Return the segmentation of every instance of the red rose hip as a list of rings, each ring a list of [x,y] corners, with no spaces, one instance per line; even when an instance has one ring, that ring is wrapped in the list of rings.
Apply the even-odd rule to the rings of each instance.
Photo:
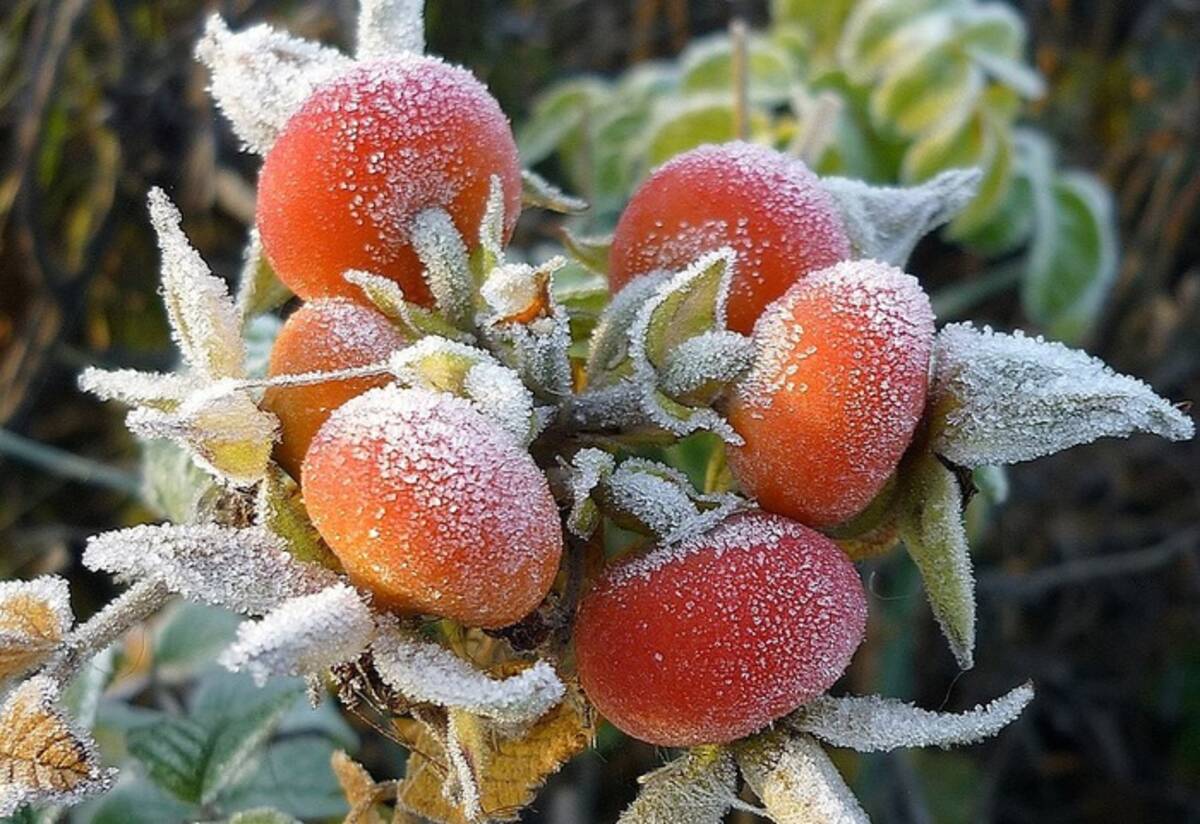
[[[546,479],[528,453],[467,401],[448,394],[389,386],[362,394],[337,409],[319,431],[304,460],[301,487],[314,525],[341,562],[352,581],[373,593],[377,604],[405,613],[439,615],[474,627],[495,628],[512,624],[534,609],[551,588],[563,549],[559,513]]]
[[[288,123],[266,157],[259,180],[257,219],[265,250],[282,281],[303,298],[338,295],[360,298],[359,291],[342,279],[346,269],[367,270],[396,280],[409,299],[427,306],[431,300],[410,235],[411,220],[424,209],[445,208],[469,246],[477,243],[492,176],[499,176],[505,196],[505,231],[510,236],[520,210],[520,165],[509,122],[488,90],[468,71],[431,57],[409,55],[362,64],[317,89]]]
[[[776,515],[757,511],[734,515],[703,536],[620,563],[607,571],[581,604],[575,639],[580,680],[585,693],[607,719],[630,736],[658,745],[678,747],[729,742],[750,734],[826,691],[842,674],[863,637],[867,611],[865,593],[855,568],[833,542],[813,530]]]
[[[912,439],[925,404],[934,322],[931,304],[916,279],[891,266],[873,261],[845,262],[802,279],[764,313],[753,332],[760,351],[750,372],[737,384],[727,410],[728,419],[745,443],[729,449],[729,466],[745,492],[756,498],[761,507],[818,528],[841,523],[862,511],[885,484]]]
[[[368,307],[339,298],[315,300],[302,306],[288,318],[273,344],[268,369],[270,376],[336,371],[385,362],[391,353],[405,345],[405,339],[381,313]],[[281,438],[275,450],[275,459],[294,477],[299,479],[301,463],[314,436],[333,410],[369,389],[385,385],[390,379],[386,376],[322,382],[288,387],[271,387],[264,393],[263,406],[280,418]]]
[[[847,258],[851,248],[833,201],[812,172],[801,161],[765,147],[737,142],[703,146],[680,155],[655,170],[634,194],[615,228],[610,263],[610,285],[614,294],[636,277],[657,270],[678,271],[706,252],[728,245],[737,252],[737,266],[728,302],[728,327],[748,335],[762,310],[806,274]]]

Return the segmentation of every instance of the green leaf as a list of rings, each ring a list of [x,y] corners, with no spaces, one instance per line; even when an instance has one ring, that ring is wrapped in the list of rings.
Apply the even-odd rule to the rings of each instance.
[[[185,718],[165,719],[151,726],[138,727],[130,731],[127,737],[129,752],[146,767],[149,776],[153,782],[186,802],[199,803],[203,792],[203,779],[211,745],[208,731],[202,724]]]
[[[85,804],[73,811],[71,819],[74,824],[184,824],[199,819],[199,810],[165,793],[157,786],[147,781],[140,779],[127,783],[123,783],[101,798]]]
[[[563,214],[578,214],[588,209],[587,202],[567,194],[536,173],[529,170],[522,170],[522,206],[536,207]]]
[[[912,45],[904,30],[908,26],[925,21],[927,13],[941,5],[944,0],[870,0],[857,3],[846,22],[838,49],[839,64],[859,84],[869,82],[895,56],[911,49]]]
[[[725,305],[734,267],[734,256],[728,249],[700,258],[683,272],[674,276],[665,289],[665,294],[655,295],[655,303],[645,330],[644,349],[647,360],[657,369],[665,367],[669,355],[684,342],[707,332],[718,331],[725,329]]]
[[[598,274],[607,275],[613,238],[611,234],[602,236],[581,236],[564,227],[559,233],[564,246],[573,259],[587,269]]]
[[[977,101],[984,88],[983,75],[967,55],[948,47],[924,52],[917,50],[896,59],[872,94],[870,102],[871,114],[878,127],[892,129],[907,137],[918,137],[939,123],[960,122]]]
[[[213,478],[197,466],[187,450],[173,442],[160,439],[146,439],[140,441],[143,500],[152,511],[174,522],[187,523],[194,518],[198,504],[207,493],[217,488]]]
[[[750,101],[765,105],[775,105],[788,100],[798,80],[793,63],[787,54],[767,40],[752,34],[747,45],[747,84]],[[703,92],[728,92],[732,87],[733,46],[729,35],[720,34],[692,43],[680,58],[681,69],[680,88],[685,95]]]
[[[983,118],[986,131],[985,155],[981,164],[984,169],[984,175],[974,199],[954,220],[948,228],[947,233],[952,238],[961,238],[979,230],[992,219],[1004,204],[1013,182],[1014,148],[1011,133],[1004,125],[984,113]]]
[[[528,164],[536,164],[553,153],[572,131],[578,127],[588,111],[595,108],[609,93],[608,83],[596,78],[582,78],[562,83],[547,90],[534,103],[532,115],[519,132],[518,143],[523,161]]]
[[[1056,337],[1068,341],[1077,341],[1087,333],[1098,315],[1117,274],[1119,259],[1116,220],[1111,192],[1093,177],[1080,173],[1067,173],[1057,178],[1049,190],[1034,199],[1035,227],[1022,298],[1028,315]]]
[[[257,808],[236,813],[229,818],[228,824],[300,824],[299,820],[287,814],[271,808]]]
[[[699,95],[662,110],[649,127],[644,159],[645,166],[654,167],[677,155],[706,143],[721,143],[737,139],[736,117],[732,95],[716,93]],[[766,116],[759,110],[750,111],[750,135],[765,131],[768,124]]]
[[[192,676],[202,669],[210,666],[216,655],[233,641],[242,618],[230,610],[180,599],[168,607],[155,633],[153,660],[159,677],[170,683],[176,683]]]
[[[346,802],[330,766],[330,759],[337,746],[327,738],[315,735],[299,735],[281,740],[271,745],[251,762],[242,777],[222,793],[220,802],[223,809],[247,809],[269,806],[285,814],[308,820],[341,817],[348,812]]]
[[[990,132],[982,114],[978,112],[965,120],[949,121],[930,131],[911,144],[904,154],[900,175],[902,180],[910,183],[925,180],[945,169],[982,166],[989,154]]]
[[[974,580],[963,520],[963,495],[956,477],[931,451],[919,450],[907,458],[900,468],[901,496],[899,506],[899,527],[902,540],[921,573],[926,593],[934,613],[961,668],[965,670],[972,668],[975,637],[975,607]]]
[[[335,570],[341,570],[341,565],[337,558],[324,542],[309,518],[297,483],[285,472],[272,463],[260,485],[256,504],[260,524],[283,538],[286,549],[300,561],[317,563]]]
[[[244,323],[258,315],[274,310],[288,301],[292,296],[292,292],[279,279],[263,250],[261,240],[257,229],[253,229],[245,251],[236,299],[238,311]]]

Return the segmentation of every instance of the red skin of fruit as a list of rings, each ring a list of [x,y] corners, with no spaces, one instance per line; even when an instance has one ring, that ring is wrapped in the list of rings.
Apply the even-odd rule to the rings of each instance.
[[[361,293],[342,278],[347,269],[365,270],[396,280],[409,300],[426,306],[433,302],[408,233],[412,218],[425,209],[440,207],[447,211],[470,248],[477,244],[492,174],[500,177],[505,199],[505,237],[510,237],[519,214],[521,183],[519,159],[509,123],[489,91],[466,70],[430,57],[410,55],[362,64],[317,89],[289,121],[267,155],[259,179],[257,219],[265,251],[282,281],[304,299],[341,294],[361,301]]]
[[[288,318],[273,344],[268,367],[268,376],[303,374],[311,372],[340,370],[385,362],[391,353],[405,345],[405,339],[383,315],[375,310],[345,299],[318,299],[303,305]],[[333,410],[369,389],[388,384],[390,378],[386,375],[376,378],[363,378],[325,382],[291,387],[271,387],[264,393],[263,406],[280,420],[281,438],[275,449],[276,461],[295,478],[299,478],[301,463],[314,436]]]
[[[925,405],[934,326],[931,304],[914,277],[875,261],[845,262],[801,280],[763,314],[754,331],[760,352],[750,372],[738,383],[726,410],[730,423],[746,443],[729,449],[729,466],[745,492],[756,498],[761,507],[818,528],[841,523],[861,512],[884,485],[910,443]]]
[[[806,274],[849,257],[850,246],[835,205],[814,174],[802,162],[768,148],[745,143],[702,146],[678,156],[657,169],[635,192],[615,229],[610,260],[610,288],[615,293],[636,277],[657,270],[679,271],[706,252],[730,245],[737,254],[737,267],[733,277],[727,310],[729,328],[748,335],[764,308]]]
[[[827,690],[841,675],[862,640],[867,612],[865,593],[855,568],[832,541],[809,528],[770,513],[754,511],[732,516],[706,535],[614,565],[605,573],[580,605],[575,638],[579,675],[585,693],[607,719],[630,736],[661,746],[680,747],[729,742],[749,735]]]
[[[510,625],[532,611],[548,592],[556,575],[563,545],[558,511],[546,479],[528,453],[505,432],[462,399],[446,394],[391,386],[366,392],[337,409],[317,434],[304,461],[301,485],[309,516],[354,583],[373,593],[376,604],[400,612],[442,616],[472,627],[494,628]]]

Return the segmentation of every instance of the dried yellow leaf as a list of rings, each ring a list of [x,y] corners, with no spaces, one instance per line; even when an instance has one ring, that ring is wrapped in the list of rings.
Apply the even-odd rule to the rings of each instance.
[[[42,663],[59,647],[72,623],[67,582],[56,576],[47,576],[31,581],[0,582],[0,679],[20,674]]]
[[[9,815],[28,803],[74,803],[87,795],[105,791],[111,784],[112,772],[100,767],[94,744],[87,735],[75,729],[58,704],[59,685],[54,680],[44,676],[38,676],[25,682],[11,694],[0,710],[0,816]]]
[[[479,793],[479,805],[489,821],[517,821],[522,809],[532,801],[545,780],[568,760],[588,746],[594,735],[594,719],[577,687],[569,685],[564,700],[531,725],[518,731],[509,730],[486,719],[459,711],[450,711],[450,721],[455,741],[470,766]],[[403,739],[411,743],[407,774],[399,789],[398,806],[442,824],[472,824],[461,809],[448,799],[444,790],[448,781],[455,782],[445,739],[440,740],[427,727],[411,721],[398,721],[397,729]]]
[[[386,824],[385,818],[375,806],[380,799],[379,784],[374,781],[366,769],[342,750],[336,750],[331,757],[331,766],[350,808],[343,824]]]

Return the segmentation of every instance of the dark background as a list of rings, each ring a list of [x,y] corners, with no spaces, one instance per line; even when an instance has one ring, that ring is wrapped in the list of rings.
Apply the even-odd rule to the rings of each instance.
[[[169,369],[173,359],[156,290],[157,258],[143,209],[146,189],[159,184],[179,203],[192,241],[219,274],[235,274],[252,208],[257,159],[243,153],[205,95],[206,74],[190,55],[206,13],[221,10],[235,27],[267,18],[305,36],[347,46],[356,8],[348,1],[198,3],[165,0],[0,0],[0,578],[58,571],[72,579],[77,611],[85,616],[112,593],[110,583],[81,569],[77,559],[86,535],[147,517],[133,499],[137,456],[116,408],[100,406],[74,390],[74,376],[85,365]],[[1092,445],[1012,470],[1009,503],[975,518],[981,631],[976,669],[959,678],[907,561],[891,558],[870,568],[872,635],[849,677],[849,688],[913,699],[930,708],[966,709],[1032,677],[1039,696],[1021,720],[996,740],[971,748],[837,760],[878,822],[1200,822],[1200,446],[1140,438]],[[1114,188],[1119,202],[1124,260],[1117,286],[1088,349],[1175,399],[1200,399],[1200,4],[1195,0],[1017,2],[1029,22],[1032,55],[1053,89],[1032,119],[1058,139],[1064,160],[1095,170]],[[579,71],[617,71],[640,58],[675,55],[690,36],[726,26],[733,15],[760,22],[767,13],[762,2],[430,0],[429,49],[474,68],[519,123],[535,93],[553,79]],[[554,781],[530,820],[569,820],[554,813],[572,796],[606,822],[635,792],[635,777],[659,757],[649,748],[609,741],[603,754],[586,754]],[[957,252],[932,241],[921,248],[911,267],[933,287],[970,270]],[[1006,328],[1023,323],[1014,299],[1000,295],[975,313]],[[548,231],[526,219],[518,243]],[[380,759],[370,765],[381,779],[396,771]]]

